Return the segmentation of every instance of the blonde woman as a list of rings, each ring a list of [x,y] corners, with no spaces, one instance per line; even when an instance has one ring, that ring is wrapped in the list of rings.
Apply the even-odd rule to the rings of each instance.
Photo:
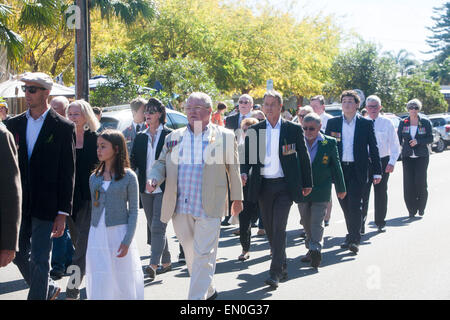
[[[85,274],[86,264],[86,254],[89,232],[91,216],[91,198],[89,186],[89,177],[96,167],[98,163],[97,152],[97,141],[98,135],[96,132],[100,125],[89,103],[83,100],[77,100],[69,104],[66,112],[67,118],[75,124],[76,128],[76,167],[75,182],[73,202],[73,215],[68,220],[69,229],[75,249],[72,259],[72,265],[78,266],[80,270],[80,283]],[[67,299],[78,299],[79,295],[79,287],[73,286],[66,289]]]

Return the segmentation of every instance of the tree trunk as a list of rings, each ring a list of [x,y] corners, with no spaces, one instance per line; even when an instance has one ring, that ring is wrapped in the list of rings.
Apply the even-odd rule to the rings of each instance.
[[[89,57],[88,30],[88,17],[89,13],[87,0],[76,0],[76,3],[80,10],[81,19],[80,24],[80,28],[76,30],[76,43],[75,52],[76,56],[75,61],[75,81],[76,99],[83,99],[89,102],[89,64],[90,66]]]

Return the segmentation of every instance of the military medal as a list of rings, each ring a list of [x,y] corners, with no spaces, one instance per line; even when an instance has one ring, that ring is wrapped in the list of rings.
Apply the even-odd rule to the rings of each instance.
[[[99,197],[99,195],[100,193],[98,189],[95,191],[95,197],[94,206],[97,207],[99,206],[99,201],[98,203]]]

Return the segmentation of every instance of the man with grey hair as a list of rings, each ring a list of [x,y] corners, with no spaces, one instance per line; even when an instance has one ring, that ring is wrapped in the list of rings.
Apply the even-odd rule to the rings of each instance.
[[[55,96],[50,102],[50,106],[61,116],[66,118],[66,111],[69,105],[69,101],[66,97],[62,96]]]
[[[161,221],[166,224],[172,218],[174,230],[184,250],[187,265],[191,278],[188,299],[195,300],[216,299],[217,292],[213,283],[220,230],[220,221],[226,212],[226,201],[228,197],[232,202],[231,210],[233,215],[237,215],[242,211],[243,202],[242,184],[240,174],[237,143],[233,132],[220,126],[211,123],[212,102],[210,97],[205,93],[195,92],[188,97],[185,108],[188,120],[188,126],[174,131],[167,135],[159,159],[154,162],[149,175],[150,185],[146,187],[148,192],[152,193],[159,185],[165,181],[165,189],[162,202]],[[227,181],[229,181],[230,191],[227,198]]]
[[[321,128],[322,132],[325,132],[326,127],[327,123],[330,118],[333,118],[333,116],[325,112],[325,100],[323,96],[321,95],[316,95],[310,99],[310,104],[313,109],[315,113],[319,115],[321,119]]]
[[[381,100],[377,95],[370,95],[366,100],[366,108],[368,111],[368,119],[373,121],[374,129],[382,167],[382,178],[380,182],[374,186],[375,210],[375,223],[378,228],[378,232],[385,232],[388,196],[387,194],[389,174],[393,172],[395,165],[400,154],[400,145],[396,130],[392,122],[384,116],[379,114],[382,109]],[[362,220],[361,233],[365,233],[365,224],[367,217],[368,207],[372,183],[373,182],[369,180],[365,187],[363,195]],[[369,165],[369,174],[372,175],[372,167]]]
[[[241,95],[238,101],[239,109],[239,113],[235,114],[236,115],[228,116],[225,120],[225,127],[234,131],[241,128],[240,127],[241,121],[246,118],[248,118],[252,116],[253,104],[253,99],[250,95],[246,94],[242,94],[244,95]]]
[[[274,288],[278,287],[279,281],[287,278],[286,237],[286,228],[289,212],[293,202],[298,203],[302,197],[307,196],[312,190],[311,164],[306,146],[302,128],[298,124],[282,119],[281,114],[283,102],[281,94],[275,91],[268,91],[264,96],[263,111],[266,116],[266,120],[254,125],[248,129],[245,141],[245,160],[242,166],[242,179],[244,184],[248,184],[248,200],[252,202],[258,202],[264,226],[272,252],[272,260],[268,278],[265,283]],[[250,136],[256,137],[250,142]]]
[[[334,182],[338,198],[343,199],[346,195],[346,190],[342,168],[340,162],[336,139],[325,135],[321,133],[321,121],[320,116],[315,113],[309,113],[303,119],[303,128],[305,135],[306,145],[309,152],[311,162],[314,185],[311,193],[299,201],[298,206],[301,217],[301,221],[306,233],[306,238],[305,243],[308,253],[300,260],[303,262],[310,262],[313,268],[318,268],[320,264],[321,260],[322,239],[324,230],[322,224],[327,212],[327,208],[331,198],[332,183]]]

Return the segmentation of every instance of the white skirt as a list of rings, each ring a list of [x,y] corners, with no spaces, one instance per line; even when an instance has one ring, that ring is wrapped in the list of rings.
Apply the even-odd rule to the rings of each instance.
[[[97,227],[90,227],[86,257],[86,284],[87,298],[90,300],[144,300],[144,279],[139,252],[134,238],[130,245],[127,255],[121,258],[117,257],[119,248],[127,230],[127,225],[121,225],[110,227],[106,227],[105,222],[105,210],[103,212]]]

